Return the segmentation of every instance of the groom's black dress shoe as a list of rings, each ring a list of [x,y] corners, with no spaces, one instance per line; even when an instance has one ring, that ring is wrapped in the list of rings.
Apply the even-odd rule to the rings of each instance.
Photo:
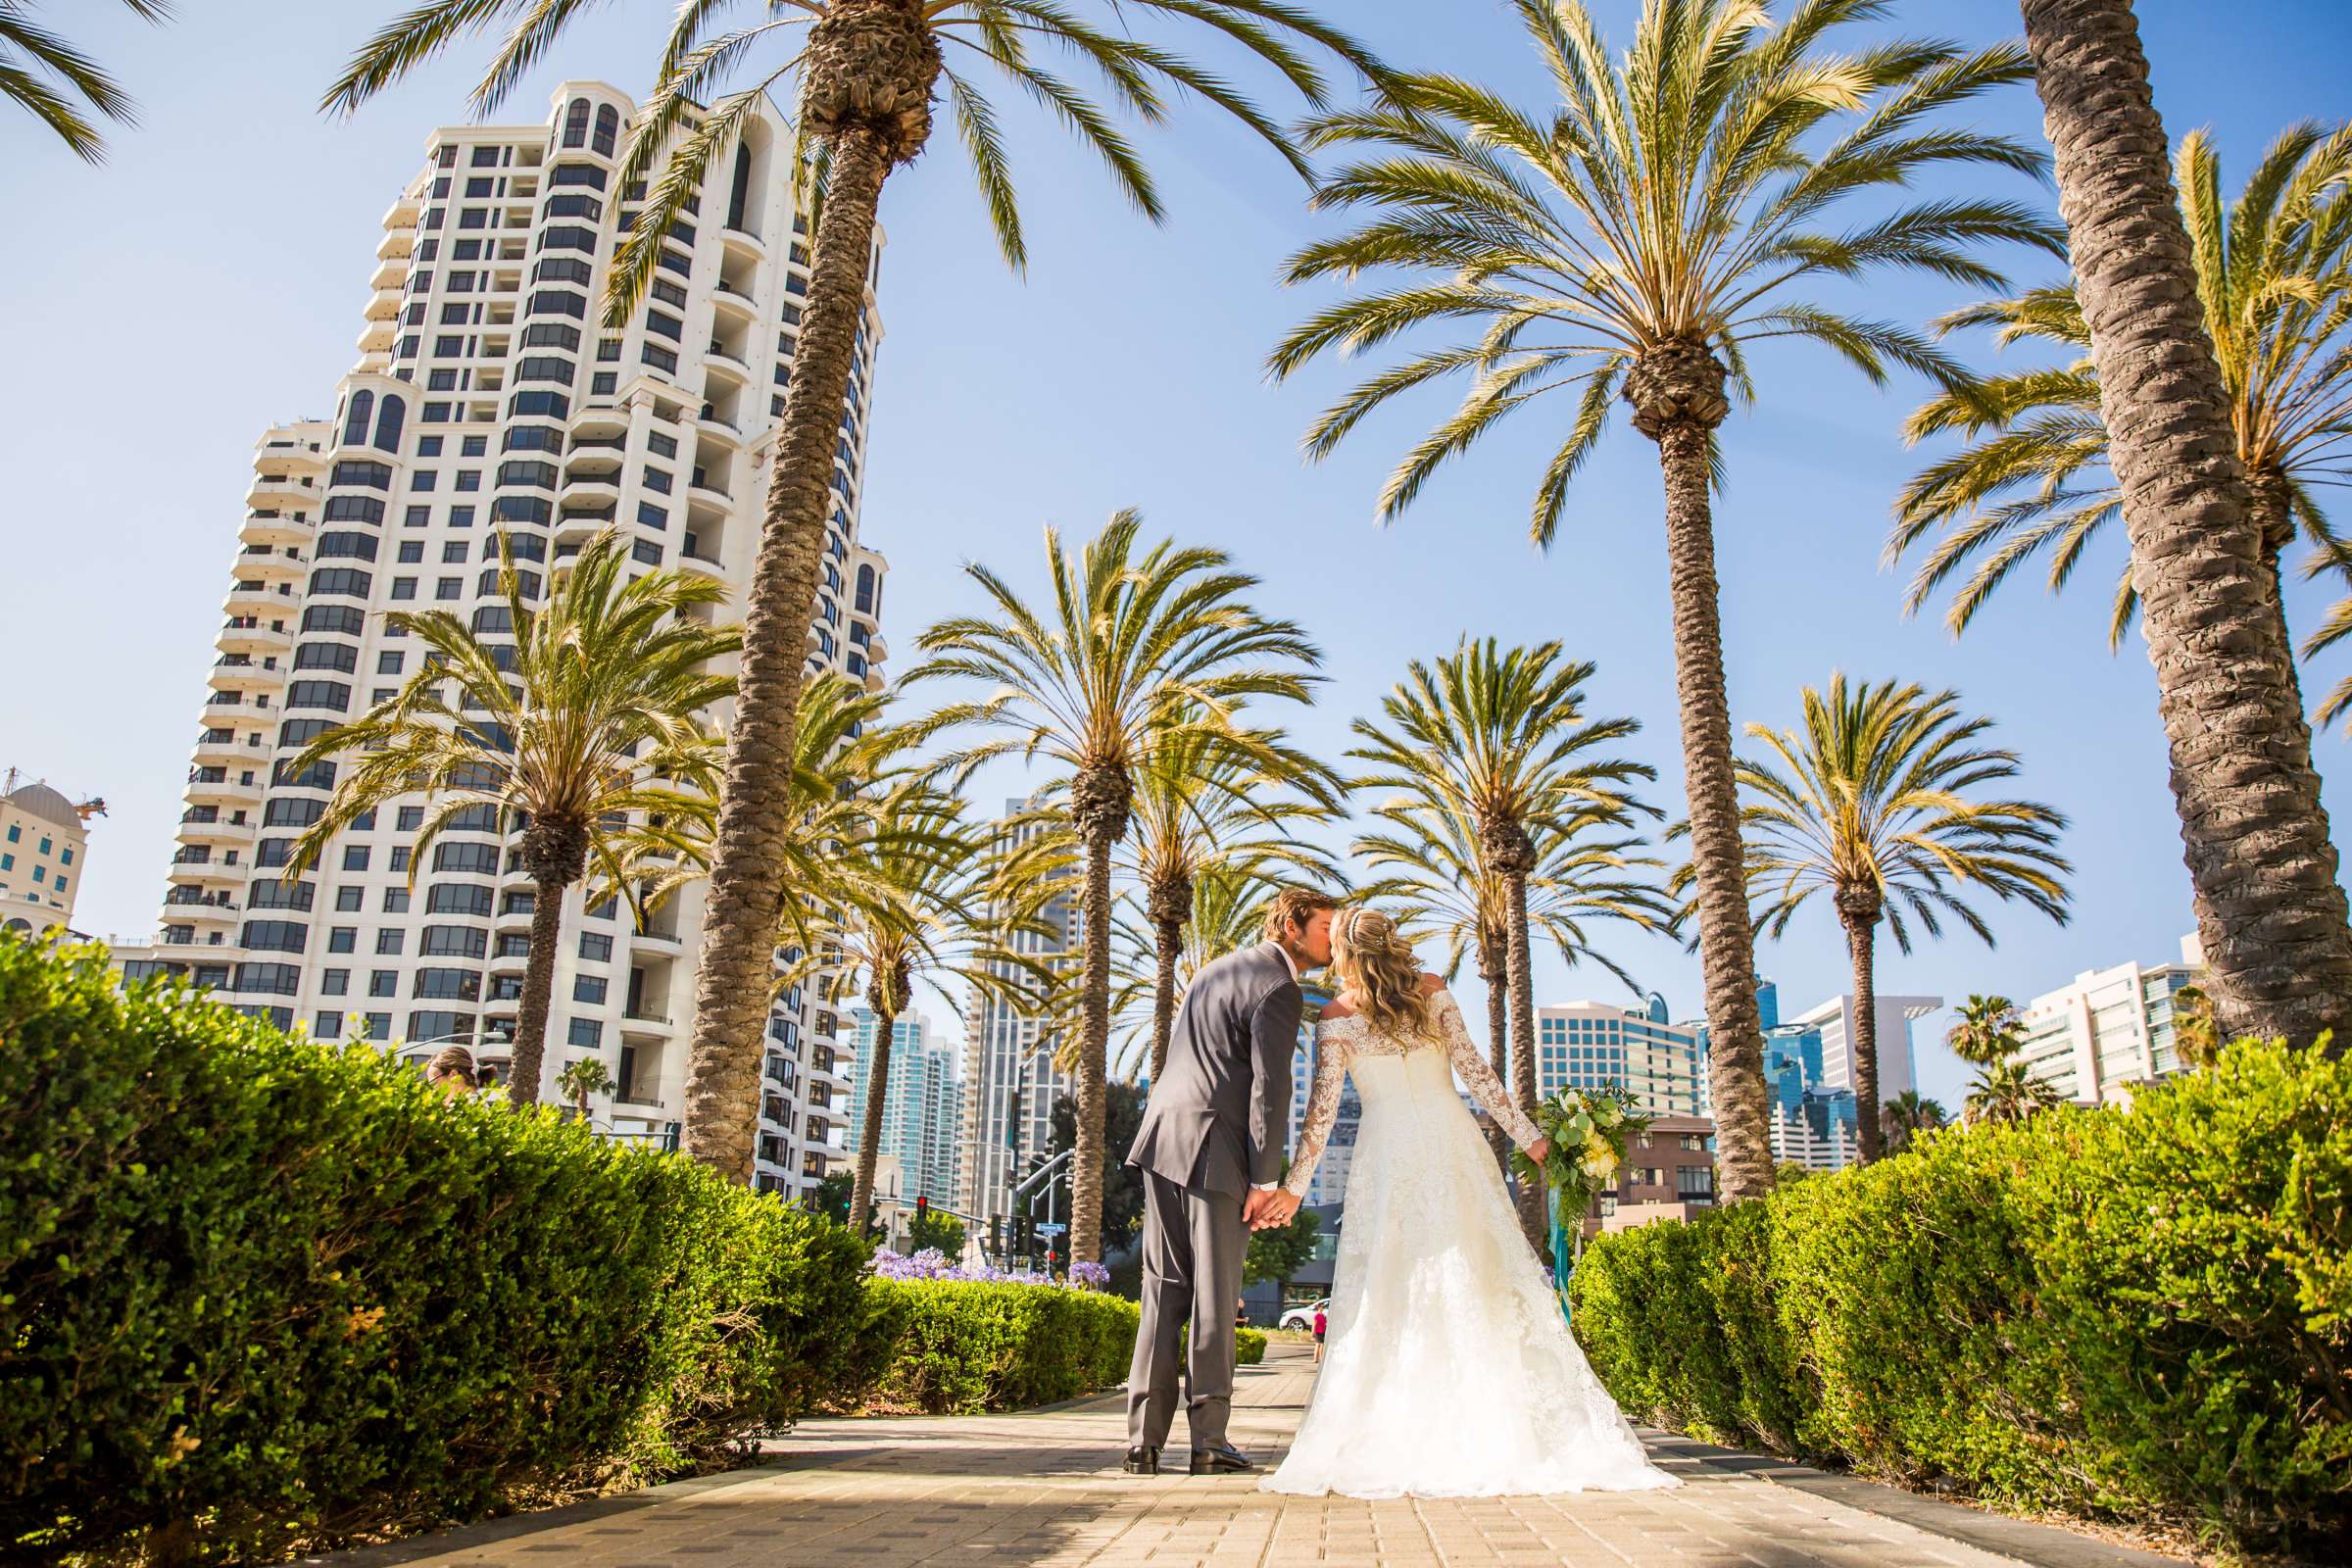
[[[1158,1471],[1159,1448],[1151,1446],[1137,1446],[1128,1449],[1123,1467],[1127,1473],[1137,1475],[1156,1475]]]
[[[1251,1473],[1257,1468],[1247,1456],[1229,1445],[1211,1448],[1197,1448],[1191,1451],[1190,1472],[1193,1476]]]

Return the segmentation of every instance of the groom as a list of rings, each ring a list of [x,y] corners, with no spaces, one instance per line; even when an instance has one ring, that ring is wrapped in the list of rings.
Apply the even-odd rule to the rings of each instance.
[[[1164,1068],[1152,1083],[1141,1127],[1125,1163],[1141,1170],[1147,1204],[1142,1243],[1142,1313],[1129,1383],[1128,1473],[1155,1475],[1175,1407],[1179,1340],[1188,1316],[1187,1407],[1192,1475],[1247,1473],[1254,1466],[1225,1439],[1235,1366],[1233,1312],[1250,1230],[1288,1223],[1299,1200],[1275,1186],[1283,1173],[1292,1085],[1291,1068],[1301,1016],[1300,972],[1330,963],[1334,899],[1309,889],[1288,888],[1276,897],[1267,916],[1265,942],[1207,963],[1189,987],[1172,1026]]]

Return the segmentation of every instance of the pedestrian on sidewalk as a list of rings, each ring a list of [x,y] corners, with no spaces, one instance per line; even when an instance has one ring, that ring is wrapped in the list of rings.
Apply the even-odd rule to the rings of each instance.
[[[1312,1324],[1314,1343],[1313,1361],[1320,1365],[1324,1355],[1327,1328],[1327,1316],[1324,1308],[1319,1304],[1313,1313]]]

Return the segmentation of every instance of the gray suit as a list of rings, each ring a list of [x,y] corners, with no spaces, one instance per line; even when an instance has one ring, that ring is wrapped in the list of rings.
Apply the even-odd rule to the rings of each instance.
[[[1129,1383],[1129,1446],[1162,1448],[1173,1419],[1179,1339],[1188,1316],[1187,1415],[1192,1448],[1200,1450],[1224,1445],[1233,1384],[1233,1321],[1248,1235],[1241,1218],[1243,1197],[1251,1186],[1272,1184],[1282,1176],[1292,1089],[1291,1071],[1302,1007],[1301,992],[1281,948],[1270,942],[1214,960],[1190,985],[1172,1025],[1165,1068],[1151,1088],[1143,1123],[1125,1163],[1142,1171],[1148,1204],[1143,1235],[1142,1317]]]

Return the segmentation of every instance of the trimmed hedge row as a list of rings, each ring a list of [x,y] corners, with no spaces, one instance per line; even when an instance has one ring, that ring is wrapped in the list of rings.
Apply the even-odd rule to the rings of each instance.
[[[1596,1238],[1575,1275],[1574,1320],[1596,1371],[1628,1411],[1700,1435],[1922,1481],[1952,1482],[1992,1499],[2115,1516],[2189,1520],[2244,1544],[2342,1540],[2352,1525],[2352,1063],[2310,1051],[2241,1041],[2213,1068],[2140,1095],[2132,1110],[2059,1108],[2018,1127],[1942,1132],[1912,1152],[1709,1215]]]
[[[96,949],[54,956],[9,938],[0,947],[0,1559],[77,1552],[181,1558],[253,1556],[481,1514],[569,1491],[675,1471],[790,1421],[817,1398],[866,1374],[888,1341],[861,1280],[869,1250],[836,1226],[717,1180],[687,1160],[626,1151],[556,1120],[442,1098],[377,1051],[293,1040],[226,1008],[154,984],[117,995]]]
[[[873,1279],[865,1286],[876,1316],[890,1326],[892,1353],[872,1385],[874,1395],[893,1403],[915,1405],[930,1413],[973,1413],[1055,1402],[1124,1381],[1141,1313],[1137,1303],[1102,1293],[1042,1285],[941,1280],[904,1281]]]
[[[1261,1365],[1265,1355],[1268,1343],[1268,1335],[1266,1331],[1244,1327],[1236,1327],[1236,1365]]]

